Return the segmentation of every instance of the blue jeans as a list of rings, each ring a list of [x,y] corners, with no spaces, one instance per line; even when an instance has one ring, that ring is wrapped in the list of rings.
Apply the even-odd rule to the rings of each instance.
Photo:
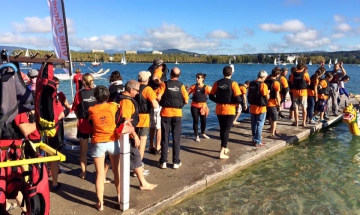
[[[262,113],[260,114],[251,114],[251,125],[253,140],[256,144],[260,144],[262,140],[261,133],[262,135],[262,130],[265,122],[266,114],[267,113]]]
[[[313,115],[315,107],[315,97],[313,96],[308,96],[307,101],[308,105],[307,110],[307,118],[311,120],[312,118],[313,120]]]

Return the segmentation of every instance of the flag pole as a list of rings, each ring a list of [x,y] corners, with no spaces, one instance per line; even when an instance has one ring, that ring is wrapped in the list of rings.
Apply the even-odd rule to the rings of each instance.
[[[64,28],[66,40],[67,41],[66,45],[67,51],[69,54],[69,61],[70,65],[69,70],[70,82],[71,90],[72,102],[74,99],[73,82],[73,80],[71,79],[73,72],[73,67],[71,55],[69,46],[69,42],[67,30],[66,15],[65,11],[65,7],[64,0],[61,0],[61,2],[63,10],[63,15],[64,19],[63,20],[65,28]]]

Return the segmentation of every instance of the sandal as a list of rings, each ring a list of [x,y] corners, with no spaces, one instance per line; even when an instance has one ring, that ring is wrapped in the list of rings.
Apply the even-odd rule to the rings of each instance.
[[[7,209],[5,210],[8,212],[12,211],[13,210],[18,207],[18,205],[14,203],[10,203],[10,207]]]

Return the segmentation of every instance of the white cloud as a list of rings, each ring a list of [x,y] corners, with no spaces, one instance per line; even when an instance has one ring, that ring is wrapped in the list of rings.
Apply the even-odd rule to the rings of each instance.
[[[285,32],[297,32],[302,31],[306,29],[305,25],[300,21],[298,20],[287,20],[280,25],[268,23],[260,24],[259,26],[262,30],[276,33]]]
[[[339,23],[338,25],[334,27],[334,29],[337,33],[337,31],[344,32],[348,32],[353,30],[353,29],[349,24],[345,23]]]
[[[51,39],[37,36],[23,36],[18,34],[8,33],[10,32],[6,32],[4,33],[0,33],[0,44],[4,44],[11,45],[15,44],[18,45],[22,45],[26,46],[31,45],[35,47],[44,48],[48,48],[52,46],[52,41]]]
[[[306,48],[312,49],[322,47],[331,44],[331,40],[329,38],[325,37],[321,37],[317,31],[315,30],[307,30],[307,31],[291,34],[285,36],[285,39],[288,45],[291,46]]]
[[[243,46],[238,49],[242,51],[246,54],[251,54],[256,52],[256,48],[252,46],[247,43],[245,43],[242,45]]]
[[[16,22],[12,23],[13,30],[17,33],[49,33],[52,31],[51,26],[51,21],[50,16],[48,16],[44,18],[34,17],[27,17],[23,20],[25,21],[21,23]],[[69,19],[67,19],[67,28],[68,34],[71,34],[75,32],[73,20]]]
[[[342,33],[335,33],[331,36],[334,38],[336,38],[336,39],[345,37],[346,35]]]
[[[337,22],[344,22],[345,21],[345,17],[341,15],[336,14],[335,16],[334,14],[334,21]]]
[[[331,44],[330,46],[329,44],[329,49],[332,51],[336,51],[340,50],[341,46],[336,44]]]
[[[356,22],[360,22],[360,17],[357,17],[353,18],[353,21]]]
[[[215,30],[207,34],[206,37],[210,39],[232,39],[236,37],[227,32],[219,29],[220,30]]]

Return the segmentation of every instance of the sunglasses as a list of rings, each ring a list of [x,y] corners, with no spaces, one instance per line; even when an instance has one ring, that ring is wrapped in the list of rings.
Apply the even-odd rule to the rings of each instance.
[[[199,76],[200,77],[195,77],[198,79],[203,78]]]
[[[132,89],[136,91],[139,92],[139,89],[137,89],[134,88]]]

